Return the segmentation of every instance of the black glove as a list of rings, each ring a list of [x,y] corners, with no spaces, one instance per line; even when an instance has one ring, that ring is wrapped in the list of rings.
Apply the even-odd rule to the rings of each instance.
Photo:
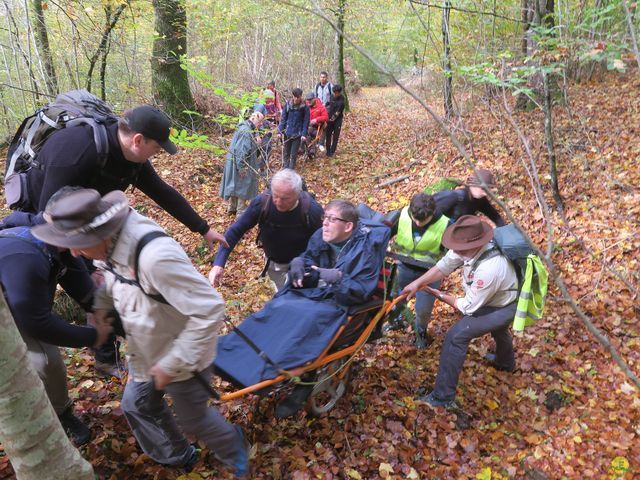
[[[290,279],[291,283],[295,285],[303,280],[305,271],[305,267],[304,260],[300,257],[296,257],[290,262],[289,269]]]
[[[342,272],[338,269],[334,268],[330,269],[324,268],[317,268],[319,275],[321,280],[323,280],[328,284],[332,284],[336,283],[340,280],[342,276]]]

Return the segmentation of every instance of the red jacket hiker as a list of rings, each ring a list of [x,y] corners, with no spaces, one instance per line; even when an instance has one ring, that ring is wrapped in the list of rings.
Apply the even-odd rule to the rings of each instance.
[[[325,107],[321,102],[314,98],[314,99],[308,102],[310,110],[310,124],[314,124],[316,125],[320,123],[327,122],[329,118],[328,113]]]

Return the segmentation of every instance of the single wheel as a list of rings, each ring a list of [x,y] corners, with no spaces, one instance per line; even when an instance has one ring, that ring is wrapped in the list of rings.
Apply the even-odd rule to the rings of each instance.
[[[308,402],[308,408],[311,414],[315,416],[319,416],[330,411],[335,405],[339,399],[343,397],[347,390],[350,378],[350,370],[351,364],[347,364],[348,357],[333,361],[318,370],[318,375],[317,382],[313,389]]]

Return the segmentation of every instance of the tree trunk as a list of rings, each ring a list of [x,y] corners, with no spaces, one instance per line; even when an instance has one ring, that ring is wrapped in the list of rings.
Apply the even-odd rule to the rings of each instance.
[[[32,6],[34,14],[33,22],[33,26],[35,33],[35,40],[44,66],[45,80],[49,95],[56,95],[58,92],[57,78],[49,43],[47,26],[46,26],[44,13],[42,4],[42,0],[32,0]]]
[[[549,73],[545,72],[543,75],[544,101],[544,117],[545,141],[547,146],[548,158],[550,170],[551,183],[553,195],[558,211],[563,212],[564,210],[563,200],[560,193],[558,184],[556,159],[553,133],[551,87],[550,86]]]
[[[102,57],[102,63],[106,65],[106,59],[110,39],[110,35],[117,22],[127,5],[126,3],[119,5],[112,17],[111,15],[112,7],[108,5],[104,7],[106,17],[104,30],[98,47],[91,58],[87,76],[87,90],[91,93],[92,85],[92,79],[93,71],[98,60]],[[101,84],[104,84],[103,70],[101,72]],[[104,85],[102,95],[104,101],[105,99]]]
[[[336,34],[337,48],[337,58],[336,60],[337,74],[340,84],[343,88],[342,94],[343,94],[345,105],[345,111],[349,111],[349,104],[346,86],[346,83],[344,67],[344,38],[342,33],[345,27],[345,20],[346,0],[339,0],[336,15],[336,23],[339,30]]]
[[[450,53],[450,14],[451,4],[450,0],[446,0],[443,9],[442,23],[443,45],[443,66],[445,78],[444,81],[444,108],[446,117],[450,119],[453,115],[452,75]]]
[[[523,29],[521,47],[523,58],[526,59],[529,54],[529,44],[531,20],[532,18],[531,11],[530,0],[522,0],[521,5],[521,12]],[[529,99],[524,93],[520,93],[517,97],[516,102],[516,109],[520,110],[524,110],[528,107]]]
[[[632,44],[633,49],[639,69],[640,69],[640,53],[636,36],[634,23],[632,15],[627,4],[626,0],[621,0],[625,13],[625,15],[631,38]]]
[[[42,382],[32,367],[27,356],[27,349],[19,333],[3,295],[0,295],[0,327],[2,331],[0,338],[0,441],[10,459],[18,480],[39,480],[49,478],[61,478],[75,480],[94,480],[94,475],[92,467],[73,446],[66,435],[45,392]]]
[[[193,111],[195,107],[189,84],[186,70],[182,69],[180,63],[180,56],[187,55],[187,21],[184,0],[153,0],[156,20],[155,27],[157,34],[153,44],[153,53],[151,61],[152,71],[152,88],[155,101],[175,120],[182,123],[190,122],[190,117],[185,111]]]

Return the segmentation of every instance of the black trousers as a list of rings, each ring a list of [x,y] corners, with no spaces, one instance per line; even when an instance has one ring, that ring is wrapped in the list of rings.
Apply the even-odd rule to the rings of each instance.
[[[298,152],[300,145],[301,141],[301,137],[297,136],[298,137],[285,137],[283,149],[283,168],[295,169]]]
[[[341,114],[338,119],[332,122],[330,120],[327,124],[325,135],[325,145],[327,154],[331,155],[335,154],[341,130],[343,118]]]

